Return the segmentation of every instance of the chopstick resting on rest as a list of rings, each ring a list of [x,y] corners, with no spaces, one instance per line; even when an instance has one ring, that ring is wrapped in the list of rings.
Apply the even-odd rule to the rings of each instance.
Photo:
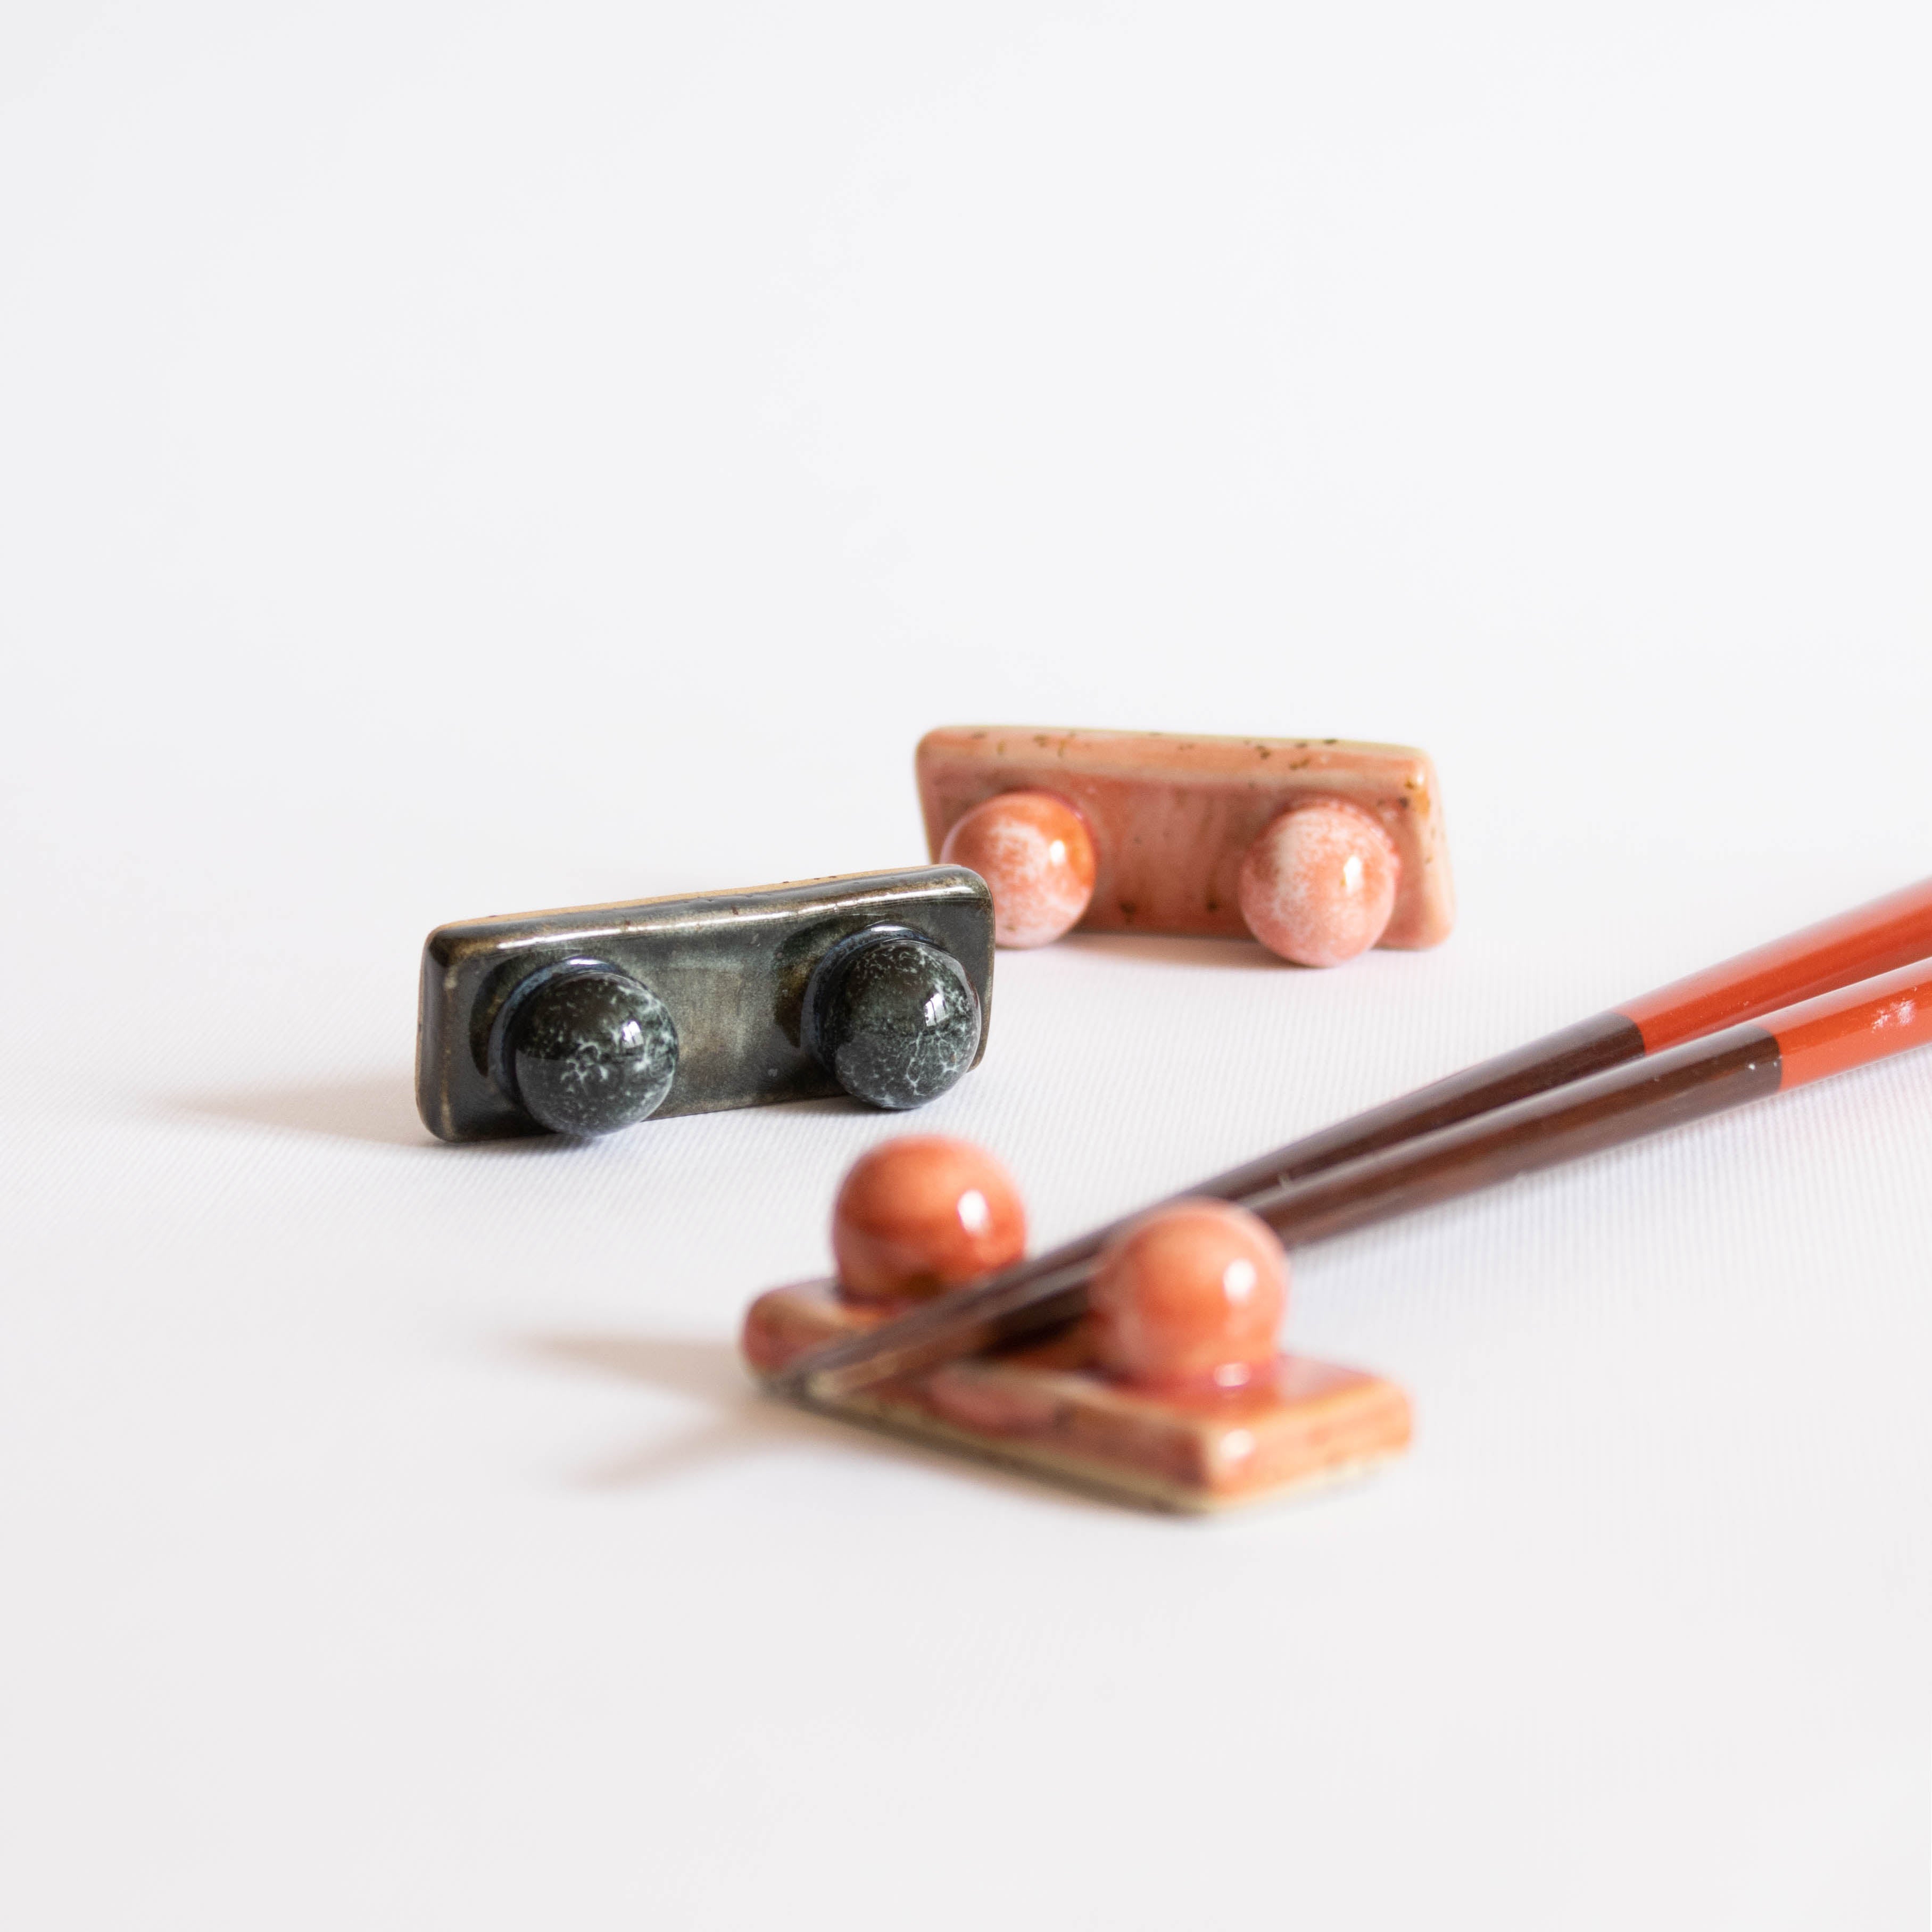
[[[1932,878],[1714,967],[1322,1130],[1184,1192],[1236,1202],[1260,1215],[1290,1243],[1343,1232],[1518,1174],[1662,1129],[1924,1042],[1932,1028]],[[1058,1326],[1080,1314],[1100,1248],[1124,1221],[1118,1221],[857,1336],[812,1352],[774,1379],[781,1392],[800,1400],[830,1399]]]

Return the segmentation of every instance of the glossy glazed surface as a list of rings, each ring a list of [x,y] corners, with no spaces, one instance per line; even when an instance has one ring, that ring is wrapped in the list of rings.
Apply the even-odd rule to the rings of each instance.
[[[1229,1203],[1201,1197],[1156,1209],[1132,1223],[1103,1249],[1089,1292],[1098,1358],[1109,1371],[1125,1381],[1151,1388],[1232,1388],[1244,1386],[1271,1368],[1287,1301],[1288,1277],[1287,1259],[1275,1234],[1254,1216]]]
[[[592,958],[646,985],[668,1009],[677,1036],[676,1077],[653,1119],[837,1094],[841,1084],[803,1040],[806,992],[826,955],[852,934],[886,925],[910,929],[957,962],[978,1004],[979,1032],[974,1058],[986,1048],[994,957],[992,902],[983,880],[963,868],[938,866],[480,920],[441,926],[428,936],[422,959],[416,1072],[417,1106],[424,1124],[441,1139],[459,1142],[540,1132],[490,1051],[505,1013],[534,981],[574,959]]]
[[[1096,845],[1096,869],[1093,896],[1078,925],[1085,932],[1130,931],[1234,938],[1249,936],[1239,902],[1239,869],[1253,840],[1287,808],[1317,798],[1339,798],[1371,814],[1396,843],[1402,868],[1394,907],[1378,944],[1398,950],[1432,946],[1446,938],[1454,921],[1454,899],[1438,787],[1431,760],[1414,748],[1330,740],[1245,739],[994,726],[935,729],[921,741],[915,761],[929,850],[938,854],[954,823],[986,800],[1019,789],[1042,790],[1070,801],[1085,818]]]
[[[950,1088],[975,1061],[980,1042],[980,1008],[975,990],[958,962],[944,949],[919,934],[889,926],[850,936],[815,972],[806,998],[808,1044],[846,1093],[877,1107],[898,1111],[922,1106]]]
[[[869,1150],[848,1171],[834,1204],[830,1240],[842,1292],[853,1299],[869,1302],[926,1297],[1018,1261],[1026,1250],[1026,1220],[1018,1192],[1009,1172],[993,1156],[970,1142],[945,1136],[902,1136]]]
[[[1646,1052],[1653,1052],[1932,956],[1932,878],[1750,950],[1628,1001],[1615,1009],[1639,1028]]]
[[[1775,1040],[1779,1052],[1780,1085],[1789,1088],[1932,1042],[1932,959],[1927,959],[1765,1016],[1761,1023]]]
[[[1402,1452],[1411,1437],[1410,1405],[1398,1386],[1357,1370],[1302,1357],[1281,1356],[1252,1384],[1238,1389],[1153,1390],[1124,1383],[1105,1371],[1097,1357],[1096,1325],[1084,1321],[1048,1341],[1000,1355],[964,1359],[824,1406],[827,1412],[1132,1502],[1184,1511],[1209,1511],[1256,1502],[1364,1472]],[[769,1382],[803,1354],[840,1338],[860,1336],[890,1315],[888,1308],[854,1304],[834,1294],[829,1282],[777,1288],[758,1298],[746,1313],[740,1346],[753,1372]]]
[[[1390,922],[1400,884],[1400,861],[1394,842],[1372,814],[1341,800],[1328,799],[1294,807],[1273,821],[1251,844],[1239,868],[1238,896],[1244,920],[1256,938],[1279,956],[1304,966],[1327,968],[1342,964],[1377,944]]]
[[[502,1062],[520,1105],[538,1124],[556,1133],[588,1136],[609,1132],[644,1120],[658,1108],[672,1088],[678,1062],[676,1029],[662,1001],[640,982],[612,968],[586,966],[564,968],[536,987],[505,1016]]]
[[[1084,913],[1093,895],[1097,862],[1092,835],[1078,811],[1064,798],[1040,790],[1018,790],[986,800],[964,813],[947,832],[939,854],[943,862],[965,866],[986,879],[994,897],[996,940],[1002,946],[1024,949],[1048,944],[1072,928]]]

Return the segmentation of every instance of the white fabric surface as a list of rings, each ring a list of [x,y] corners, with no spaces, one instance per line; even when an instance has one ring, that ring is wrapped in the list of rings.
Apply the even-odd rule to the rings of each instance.
[[[857,1150],[910,1124],[830,1104],[659,1123],[593,1146],[430,1144],[409,1098],[416,949],[430,924],[470,914],[898,864],[921,856],[908,766],[921,728],[966,719],[1362,736],[1423,743],[1439,760],[1463,903],[1448,946],[1310,975],[1238,946],[1093,940],[1000,959],[988,1060],[916,1124],[985,1141],[1014,1167],[1046,1241],[1347,1112],[1929,871],[1928,32],[1912,8],[1326,8],[445,6],[11,8],[0,22],[0,631],[7,643],[0,1354],[0,1918],[52,1927],[1336,1926],[1919,1928],[1927,1907],[1932,1054],[1901,1060],[1298,1257],[1292,1342],[1400,1378],[1420,1418],[1404,1466],[1319,1504],[1204,1526],[1118,1510],[790,1414],[751,1394],[732,1346],[749,1294],[822,1267],[832,1189]]]

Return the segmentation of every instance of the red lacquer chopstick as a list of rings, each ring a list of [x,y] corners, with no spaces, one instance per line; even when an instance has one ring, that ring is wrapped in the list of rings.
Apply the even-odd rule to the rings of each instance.
[[[1370,1204],[1382,1188],[1401,1202],[1390,1213],[1666,1126],[1919,1042],[1926,995],[1911,990],[1884,994],[1870,977],[1932,956],[1932,880],[1928,880],[1696,974],[1307,1137],[1186,1192],[1240,1202],[1298,1241],[1383,1218]],[[1036,1332],[1078,1314],[1096,1256],[1118,1221],[870,1331],[804,1357],[778,1379],[786,1394],[830,1397]],[[1790,1034],[1738,1024],[1770,1013]],[[1892,1017],[1862,1021],[1870,994]],[[1432,1168],[1415,1151],[1425,1141],[1447,1164]]]
[[[1932,959],[1926,959],[1738,1024],[1300,1180],[1285,1182],[1244,1202],[1289,1243],[1305,1242],[1370,1224],[1522,1173],[1549,1166],[1932,1042]]]

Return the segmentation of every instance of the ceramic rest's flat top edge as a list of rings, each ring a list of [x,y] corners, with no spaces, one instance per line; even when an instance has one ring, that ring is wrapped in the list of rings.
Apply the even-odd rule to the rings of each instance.
[[[1009,746],[1022,757],[1060,747],[1106,752],[1143,746],[1162,751],[1184,752],[1199,746],[1222,751],[1251,750],[1266,758],[1284,751],[1336,753],[1428,762],[1428,754],[1418,747],[1395,743],[1327,737],[1275,737],[1202,733],[1190,734],[1009,725],[938,727],[926,734],[917,748],[920,758],[943,751],[970,757],[1004,757]]]
[[[581,923],[584,938],[615,935],[638,927],[652,931],[785,917],[806,908],[827,913],[892,902],[990,903],[990,891],[979,875],[962,866],[936,864],[890,872],[832,875],[769,885],[664,895],[647,898],[563,907],[513,914],[491,914],[440,924],[429,934],[425,946],[549,943],[566,936],[557,926]],[[665,917],[664,908],[687,906],[692,909],[688,918]],[[860,888],[832,893],[826,887]],[[640,916],[629,920],[609,916],[622,914]]]

